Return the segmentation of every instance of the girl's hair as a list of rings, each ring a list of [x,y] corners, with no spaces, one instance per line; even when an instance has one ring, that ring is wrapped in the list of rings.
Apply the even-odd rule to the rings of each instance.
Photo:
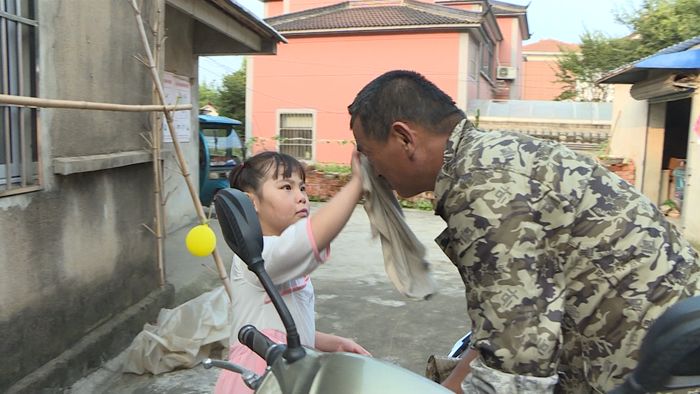
[[[237,166],[230,172],[229,177],[230,187],[246,192],[252,192],[261,197],[261,185],[269,175],[272,179],[283,178],[290,178],[293,173],[297,173],[301,179],[305,182],[305,171],[303,165],[295,158],[287,154],[270,151],[265,151],[250,157],[241,164]]]

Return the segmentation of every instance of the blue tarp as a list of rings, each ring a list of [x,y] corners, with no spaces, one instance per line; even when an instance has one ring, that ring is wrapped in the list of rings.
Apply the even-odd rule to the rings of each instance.
[[[661,54],[644,59],[635,64],[634,67],[639,68],[664,69],[700,69],[700,49],[693,49],[680,52]]]
[[[199,115],[199,122],[217,124],[229,125],[236,126],[240,126],[242,123],[238,120],[226,117],[221,116],[205,115]]]

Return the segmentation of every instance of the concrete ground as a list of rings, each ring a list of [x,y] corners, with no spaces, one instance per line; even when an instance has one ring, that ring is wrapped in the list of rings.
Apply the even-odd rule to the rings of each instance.
[[[446,354],[454,343],[468,328],[464,289],[456,269],[432,240],[445,228],[442,220],[431,212],[412,210],[405,210],[407,222],[427,248],[427,258],[431,262],[440,293],[426,301],[409,300],[394,289],[385,273],[379,240],[372,238],[367,216],[362,206],[358,205],[346,227],[333,243],[330,261],[312,274],[316,292],[317,330],[353,338],[376,357],[396,364],[422,375],[429,354]],[[175,371],[157,376],[125,374],[120,372],[122,355],[108,361],[98,370],[75,384],[67,392],[73,394],[104,393],[211,393],[218,374],[218,370],[206,370],[200,365],[195,368]],[[220,285],[212,259],[192,257],[185,249],[184,238],[188,229],[182,229],[169,235],[166,242],[166,279],[175,286],[176,305]],[[218,249],[228,269],[232,256],[221,236],[216,221],[211,227],[217,231]]]

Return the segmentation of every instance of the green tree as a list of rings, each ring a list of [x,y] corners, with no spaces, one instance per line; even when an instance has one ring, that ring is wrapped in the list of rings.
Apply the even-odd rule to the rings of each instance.
[[[645,0],[640,10],[631,12],[620,12],[616,15],[616,19],[627,26],[636,33],[638,46],[637,53],[640,57],[651,55],[661,49],[693,37],[700,34],[700,0]]]
[[[609,87],[594,82],[611,70],[654,53],[661,49],[698,35],[700,35],[700,0],[645,0],[640,9],[629,11],[617,11],[616,16],[617,21],[629,27],[633,33],[626,37],[618,38],[608,37],[598,32],[587,32],[581,35],[580,52],[565,51],[558,63],[557,81],[565,83],[566,87],[557,99],[562,100],[570,99],[592,101],[608,101]]]
[[[581,43],[579,47],[579,51],[563,50],[563,54],[558,61],[557,80],[567,86],[555,100],[604,101],[609,99],[610,89],[609,85],[600,85],[595,82],[607,72],[636,58],[636,48],[638,44],[635,39],[625,38],[609,38],[600,33],[585,32],[581,37]]]
[[[199,85],[199,106],[200,108],[210,103],[218,108],[219,104],[219,93],[217,89],[212,85],[208,84],[205,82]]]
[[[241,69],[235,72],[227,75],[223,78],[222,86],[219,91],[219,111],[220,115],[236,119],[242,122],[243,126],[240,127],[239,134],[243,137],[245,134],[244,130],[245,124],[246,79],[246,64],[244,60]]]

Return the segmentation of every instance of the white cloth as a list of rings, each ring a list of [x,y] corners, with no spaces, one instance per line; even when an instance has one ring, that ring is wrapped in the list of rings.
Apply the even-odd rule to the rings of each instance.
[[[386,273],[397,290],[409,298],[426,299],[436,292],[436,285],[430,271],[430,267],[425,257],[425,248],[408,226],[405,221],[402,210],[392,190],[384,179],[376,176],[367,158],[363,155],[361,159],[361,167],[363,174],[363,188],[365,192],[365,200],[364,207],[369,219],[374,237],[379,236],[381,241]]]
[[[229,339],[231,319],[228,298],[225,290],[222,286],[203,294],[173,309],[162,308],[159,313],[156,325],[146,324],[143,330],[134,339],[125,353],[125,360],[122,366],[123,372],[141,374],[148,372],[156,375],[180,368],[190,368],[196,365],[209,355],[211,345],[219,341],[226,348]]]
[[[280,236],[264,236],[262,256],[266,270],[278,288],[294,319],[302,344],[309,347],[315,347],[315,325],[314,292],[309,274],[328,258],[328,249],[318,253],[311,231],[309,218],[305,218],[288,227]],[[236,341],[238,332],[245,324],[253,324],[258,330],[273,329],[286,332],[277,311],[257,278],[242,261],[234,257],[230,275],[233,295],[232,310],[233,320],[231,338]]]

